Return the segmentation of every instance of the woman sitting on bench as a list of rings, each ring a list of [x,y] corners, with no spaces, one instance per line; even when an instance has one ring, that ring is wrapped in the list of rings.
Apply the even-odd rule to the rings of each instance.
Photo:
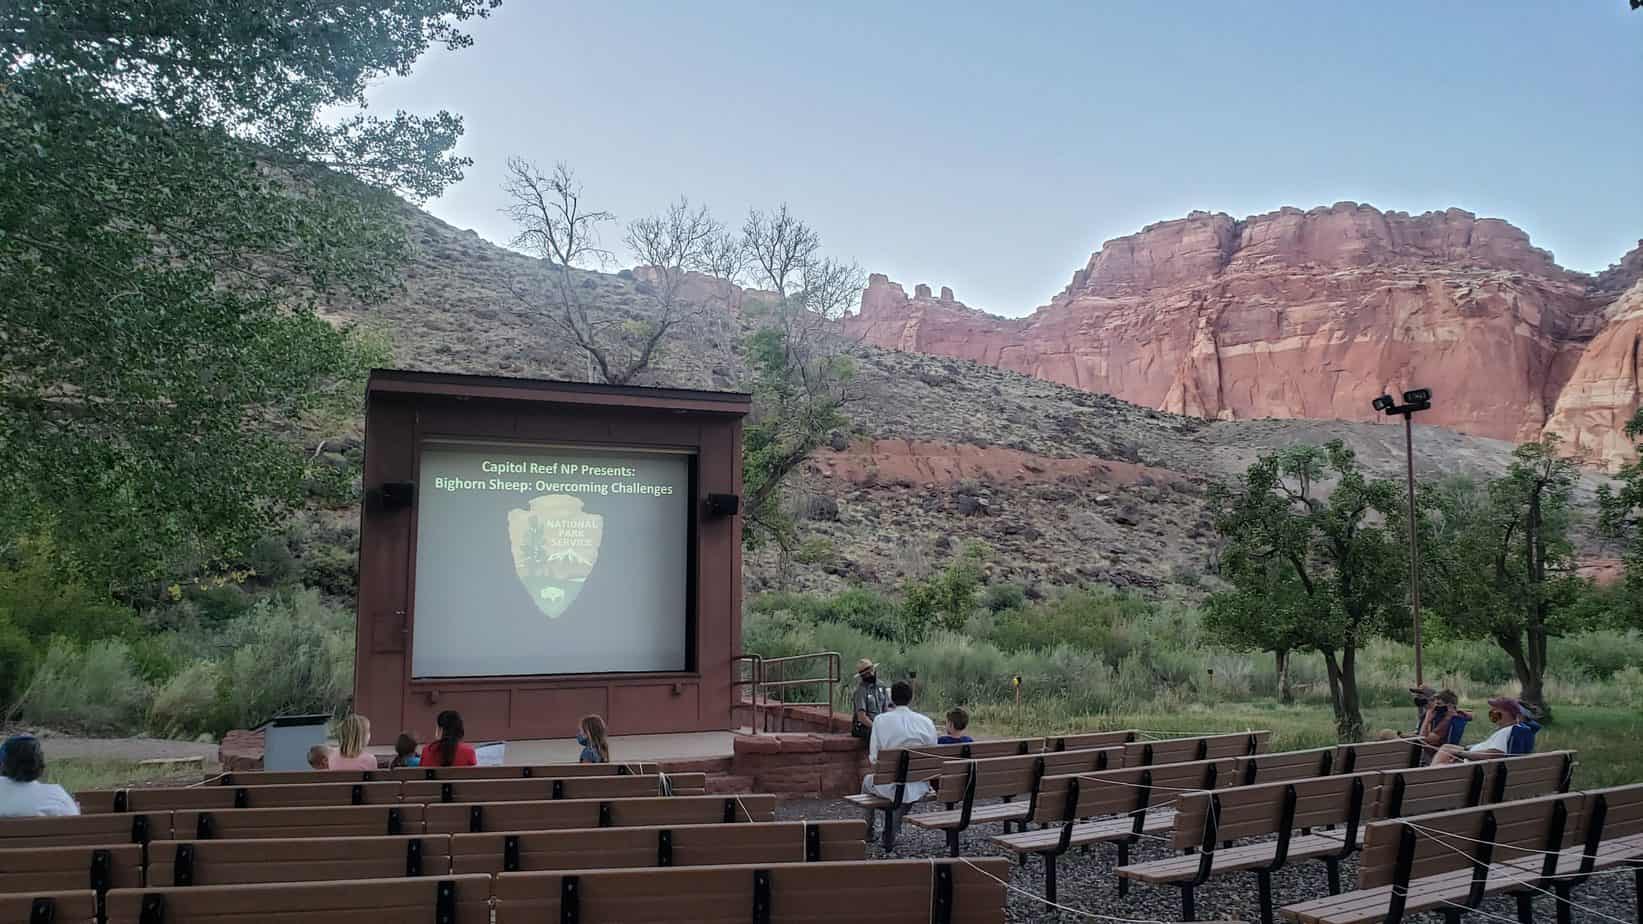
[[[29,735],[20,735],[7,739],[0,750],[0,817],[76,816],[80,814],[80,808],[73,798],[59,785],[39,781],[45,770],[45,760],[39,740]]]

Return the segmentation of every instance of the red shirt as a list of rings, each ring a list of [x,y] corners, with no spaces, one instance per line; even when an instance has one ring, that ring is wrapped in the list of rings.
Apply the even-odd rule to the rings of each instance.
[[[473,747],[465,742],[458,742],[455,755],[455,760],[447,765],[444,760],[444,746],[442,742],[435,740],[424,745],[421,755],[420,767],[467,766],[477,766],[477,756]]]

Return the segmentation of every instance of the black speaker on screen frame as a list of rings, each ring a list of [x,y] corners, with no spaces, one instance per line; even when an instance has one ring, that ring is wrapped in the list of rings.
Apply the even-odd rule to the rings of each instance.
[[[707,497],[706,506],[708,515],[715,517],[725,517],[737,515],[740,508],[740,495],[725,493],[709,493]]]

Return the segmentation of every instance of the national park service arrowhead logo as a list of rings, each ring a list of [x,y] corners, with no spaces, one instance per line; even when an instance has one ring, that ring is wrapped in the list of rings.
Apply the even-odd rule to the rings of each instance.
[[[556,619],[574,602],[596,562],[603,534],[603,516],[585,512],[580,498],[559,494],[534,497],[525,509],[509,510],[508,526],[516,573],[538,607],[549,619]]]

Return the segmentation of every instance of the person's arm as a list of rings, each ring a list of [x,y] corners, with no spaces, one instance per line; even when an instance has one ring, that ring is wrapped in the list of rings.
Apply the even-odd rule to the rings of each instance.
[[[876,764],[880,750],[882,726],[873,726],[869,739],[869,764]]]
[[[857,723],[869,727],[873,725],[873,717],[866,712],[867,697],[865,689],[859,686],[853,695],[854,718]]]

